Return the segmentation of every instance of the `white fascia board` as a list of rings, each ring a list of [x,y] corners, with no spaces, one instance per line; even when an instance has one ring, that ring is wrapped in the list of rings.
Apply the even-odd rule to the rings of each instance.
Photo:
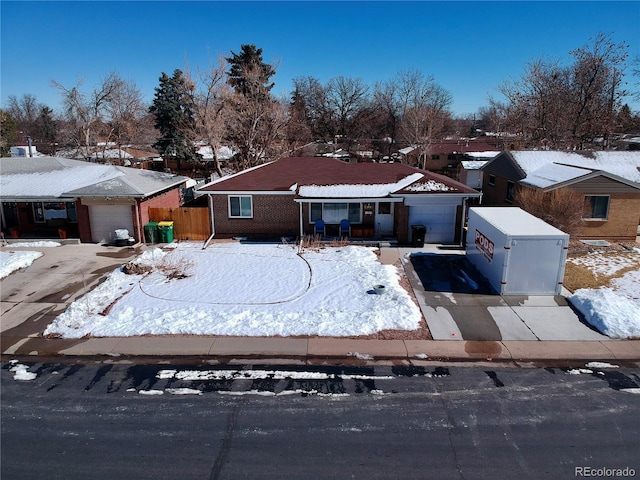
[[[450,198],[478,198],[482,196],[481,191],[476,193],[435,193],[413,194],[392,194],[393,197],[399,197],[404,199],[417,198],[443,197]]]
[[[319,198],[298,198],[294,199],[295,202],[300,203],[374,203],[379,202],[402,203],[405,199],[401,197],[384,197],[362,198],[355,197],[341,198]]]
[[[36,197],[32,196],[24,197],[10,196],[12,197],[0,197],[0,202],[6,203],[23,202],[44,202],[48,203],[67,202],[75,202],[77,199],[77,197],[53,197],[49,196],[43,197]]]

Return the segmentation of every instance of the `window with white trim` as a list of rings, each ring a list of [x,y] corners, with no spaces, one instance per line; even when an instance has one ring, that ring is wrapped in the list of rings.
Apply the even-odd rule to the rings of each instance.
[[[583,217],[585,219],[592,219],[605,220],[608,218],[608,214],[610,198],[608,195],[593,195],[591,196],[585,196],[585,211]]]
[[[252,203],[252,196],[229,196],[229,218],[253,218]]]
[[[496,178],[497,177],[493,174],[489,174],[488,177],[488,185],[493,186],[495,186]]]
[[[339,224],[341,220],[348,219],[350,223],[361,223],[361,203],[311,203],[310,212],[310,223],[314,223],[318,220],[322,219],[327,224]]]

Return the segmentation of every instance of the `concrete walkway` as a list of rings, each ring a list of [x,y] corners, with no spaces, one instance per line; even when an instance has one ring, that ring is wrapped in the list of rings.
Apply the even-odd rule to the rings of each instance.
[[[70,339],[42,338],[42,331],[52,320],[85,291],[92,289],[112,270],[140,253],[140,248],[118,248],[83,244],[78,246],[46,249],[46,255],[36,262],[37,268],[30,268],[18,275],[12,275],[2,280],[1,329],[1,352],[3,356],[64,356],[74,358],[85,356],[118,359],[172,357],[189,358],[224,363],[233,362],[367,364],[371,363],[420,364],[425,362],[444,361],[557,362],[579,363],[593,361],[640,363],[640,341],[612,340],[606,337],[587,341],[548,339],[532,340],[508,339],[481,341],[463,339],[462,335],[455,340],[366,340],[343,338],[208,337],[204,336],[160,336]],[[381,261],[386,264],[394,264],[416,249],[386,248],[381,251]],[[437,328],[433,319],[429,318],[432,330]],[[520,308],[536,308],[535,304]]]
[[[433,338],[439,340],[501,341],[548,340],[579,341],[605,341],[610,339],[585,324],[565,299],[570,293],[565,290],[562,295],[548,295],[532,296],[518,295],[503,296],[495,294],[478,272],[470,270],[463,272],[478,284],[472,289],[453,278],[465,264],[465,251],[447,246],[427,245],[421,249],[398,249],[398,257],[402,259],[405,271]],[[411,254],[425,254],[416,258],[415,263],[409,258]]]
[[[640,363],[640,341],[617,340],[580,342],[576,341],[512,341],[490,342],[416,340],[371,340],[324,338],[200,337],[168,337],[155,337],[94,338],[75,340],[29,337],[19,340],[3,351],[2,355],[23,356],[115,357],[195,357],[208,360],[217,360],[222,363],[251,361],[311,364],[324,363],[370,363],[381,362],[398,364],[443,361],[558,362],[580,362],[599,361]]]

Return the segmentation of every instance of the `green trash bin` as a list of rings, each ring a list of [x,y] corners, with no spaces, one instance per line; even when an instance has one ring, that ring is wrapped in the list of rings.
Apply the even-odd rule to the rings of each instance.
[[[158,242],[158,222],[148,222],[144,227],[145,241],[150,244],[154,244]]]
[[[174,233],[173,228],[174,221],[163,221],[158,223],[159,241],[161,243],[169,243],[173,242]]]

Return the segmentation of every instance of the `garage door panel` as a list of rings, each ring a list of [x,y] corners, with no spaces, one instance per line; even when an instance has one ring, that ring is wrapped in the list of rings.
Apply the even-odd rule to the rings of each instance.
[[[411,234],[410,225],[425,225],[427,228],[425,242],[430,243],[450,243],[454,241],[455,235],[455,222],[457,205],[431,205],[427,206],[416,206],[410,207],[409,218],[409,233]]]
[[[132,209],[131,205],[93,205],[89,207],[90,213],[90,223],[91,227],[92,241],[99,243],[106,242],[111,243],[115,241],[115,230],[120,229],[124,229],[128,230],[130,235],[134,235],[133,226]]]

